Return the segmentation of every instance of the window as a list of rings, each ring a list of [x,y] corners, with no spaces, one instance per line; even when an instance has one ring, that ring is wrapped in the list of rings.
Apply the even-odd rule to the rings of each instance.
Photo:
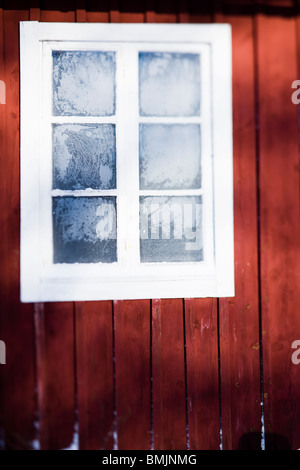
[[[227,296],[234,296],[233,257],[231,66],[231,38],[229,25],[71,24],[20,22],[21,66],[21,301],[48,301]]]

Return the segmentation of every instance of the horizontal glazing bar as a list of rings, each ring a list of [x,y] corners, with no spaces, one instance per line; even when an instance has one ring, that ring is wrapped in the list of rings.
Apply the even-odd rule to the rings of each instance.
[[[51,123],[64,124],[74,123],[79,124],[111,123],[116,123],[116,116],[114,115],[112,116],[52,116],[50,119]]]
[[[167,124],[198,124],[202,122],[202,118],[198,116],[186,117],[171,117],[149,116],[140,116],[139,119],[140,123],[144,123]]]
[[[193,189],[189,190],[188,189],[184,190],[140,190],[139,193],[142,196],[192,196],[203,195],[203,190],[201,189]]]
[[[95,190],[88,188],[84,190],[63,190],[55,189],[51,191],[51,196],[54,197],[62,197],[66,196],[79,197],[83,197],[108,196],[116,196],[117,194],[117,190]]]

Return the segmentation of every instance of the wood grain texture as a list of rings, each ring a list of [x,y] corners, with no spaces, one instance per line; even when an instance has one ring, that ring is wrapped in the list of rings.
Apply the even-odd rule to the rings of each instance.
[[[38,380],[39,410],[41,414],[40,427],[40,442],[42,450],[58,450],[67,448],[73,443],[75,428],[75,391],[74,368],[74,329],[73,306],[72,302],[46,303],[36,312],[36,336],[38,356],[38,371],[40,375]]]
[[[120,11],[120,4],[119,0],[109,0],[109,22],[113,23],[117,23],[121,22]]]
[[[19,46],[18,41],[12,38],[18,38],[19,21],[28,19],[28,10],[6,10],[1,12],[1,50],[5,63],[2,62],[1,78],[6,84],[6,105],[1,105],[1,144],[0,167],[1,180],[0,187],[0,211],[1,241],[0,245],[1,265],[0,295],[1,303],[1,338],[6,344],[6,365],[2,367],[2,378],[6,448],[27,449],[31,448],[35,435],[34,423],[35,417],[35,384],[33,310],[31,305],[20,304],[19,273],[20,238],[19,236],[20,218],[19,163]]]
[[[156,22],[159,23],[176,23],[178,20],[178,13],[177,4],[171,0],[161,0],[160,2],[156,2],[155,7],[156,5]]]
[[[151,413],[150,390],[150,301],[114,301],[115,350],[116,384],[116,406],[117,412],[118,450],[142,449],[150,449],[151,437]]]
[[[39,429],[40,435],[40,445],[42,449],[54,450],[68,448],[76,438],[76,420],[75,381],[75,341],[74,318],[74,306],[72,302],[54,302],[40,305],[36,314],[36,348],[38,352],[37,361],[37,377],[40,425]],[[70,10],[58,11],[52,10],[51,4],[45,1],[40,9],[38,3],[30,11],[32,20],[51,22],[70,22],[75,21],[75,4]]]
[[[119,10],[120,8],[120,22],[125,23],[143,23],[144,21],[144,11],[143,6],[139,1],[135,0],[126,0],[125,4],[121,0]]]
[[[110,14],[109,12],[110,8],[110,0],[104,0],[99,4],[98,0],[89,0],[86,4],[86,21],[89,22],[109,22]]]
[[[42,6],[40,10],[40,21],[51,22],[74,22],[76,18],[76,5],[74,5],[73,0],[64,0],[63,4],[63,8],[59,9],[60,8],[54,9],[51,0],[44,0]]]
[[[79,434],[79,450],[113,449],[114,445],[114,388],[113,365],[113,333],[112,302],[75,302],[76,363],[76,382]],[[98,12],[96,2],[89,2],[88,6],[91,11],[86,11],[86,1],[78,0],[76,4],[76,22],[103,22],[108,21],[108,12]]]
[[[150,449],[151,437],[151,413],[150,390],[150,301],[114,301],[114,324],[116,391],[117,435],[117,445],[119,450],[142,449]],[[122,11],[122,2],[110,0],[110,22],[144,22],[144,12],[135,12],[135,2],[126,3],[126,9]]]
[[[113,368],[113,335],[112,302],[108,301],[101,302],[76,302],[76,369],[77,391],[79,434],[79,446],[80,450],[114,449],[114,391]]]
[[[254,33],[252,17],[219,17],[217,21],[228,22],[232,25],[233,99],[234,186],[234,224],[235,266],[235,297],[219,300],[221,385],[222,411],[222,449],[239,449],[240,439],[244,442],[253,438],[247,433],[260,433],[261,423],[260,390],[260,366],[259,305],[257,237],[256,163],[255,108]],[[257,443],[260,447],[260,438]]]
[[[5,105],[0,104],[0,174],[5,176],[0,178],[0,255],[1,261],[0,300],[1,304],[0,337],[7,345],[7,365],[0,365],[0,441],[5,428],[7,448],[22,449],[32,448],[36,436],[35,422],[38,415],[40,444],[43,449],[68,448],[74,437],[74,427],[78,416],[80,449],[112,449],[118,441],[119,449],[217,449],[219,444],[219,423],[217,318],[219,314],[222,423],[222,445],[225,450],[260,446],[260,322],[259,293],[261,289],[262,350],[264,381],[264,405],[267,448],[300,448],[299,410],[300,368],[291,363],[292,341],[300,338],[299,299],[299,130],[297,123],[298,107],[291,102],[291,83],[300,77],[299,19],[277,16],[293,6],[295,2],[260,2],[268,11],[268,16],[260,14],[254,22],[252,16],[228,16],[220,14],[226,2],[162,1],[149,0],[145,2],[109,0],[100,3],[95,0],[65,0],[59,5],[47,0],[42,3],[32,0],[21,11],[13,1],[13,9],[0,10],[0,79],[5,81],[7,93]],[[235,266],[236,294],[233,299],[219,299],[219,313],[216,299],[153,300],[151,312],[150,301],[116,302],[113,317],[112,302],[20,304],[19,300],[19,67],[18,22],[22,20],[96,22],[209,22],[213,20],[232,24],[233,45],[234,208],[235,224]],[[118,439],[114,433],[116,421],[113,411],[117,411]],[[234,8],[238,12],[240,2],[231,2]]]
[[[296,26],[294,18],[267,17],[263,15],[257,16],[256,30],[259,102],[259,156],[260,219],[261,229],[260,245],[261,261],[261,278],[264,378],[265,418],[266,431],[272,433],[266,443],[267,448],[276,448],[280,439],[292,449],[300,448],[300,410],[298,405],[300,396],[300,377],[299,370],[291,361],[291,345],[294,339],[300,339],[300,321],[299,312],[300,259],[299,244],[300,236],[299,213],[299,173],[297,108],[291,101],[291,84],[297,78]]]
[[[217,304],[215,299],[185,299],[185,318],[187,385],[188,407],[189,445],[189,449],[208,450],[219,450],[220,444],[219,388],[218,353],[218,345]]]
[[[184,335],[183,310],[183,301],[180,299],[162,300],[156,299],[152,301],[152,366],[153,388],[153,415],[154,437],[154,450],[183,450],[187,448],[186,424],[186,401],[185,378]]]
[[[4,369],[3,365],[0,369],[0,450],[3,450],[5,446],[5,432],[4,409]],[[0,248],[0,253],[2,260],[4,255],[2,246],[6,238],[6,225],[3,220],[3,215],[5,212],[5,203],[6,191],[5,184],[3,184],[3,180],[1,177],[0,186],[0,241],[1,239]],[[4,55],[3,32],[3,10],[1,7],[0,12],[0,79],[5,84],[4,63]],[[5,156],[5,107],[3,103],[0,103],[0,155]],[[4,277],[1,272],[0,289],[0,299],[3,299],[6,289]],[[0,314],[0,340],[4,341],[4,337],[2,321],[2,308]],[[0,172],[5,164],[3,157],[0,160]]]
[[[147,23],[155,23],[156,21],[156,7],[155,0],[146,0],[145,2],[145,6],[144,21]]]
[[[190,449],[216,450],[220,449],[220,424],[219,399],[218,329],[217,299],[185,299],[184,303],[185,319],[186,369],[187,403],[188,435],[188,444]],[[212,5],[204,11],[202,6],[180,0],[178,4],[178,22],[206,23],[212,22]]]

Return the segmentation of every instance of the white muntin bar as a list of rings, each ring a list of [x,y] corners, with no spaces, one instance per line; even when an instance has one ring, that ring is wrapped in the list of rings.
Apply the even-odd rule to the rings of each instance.
[[[81,190],[69,190],[53,189],[51,192],[51,196],[54,197],[62,197],[66,196],[73,197],[100,197],[113,196],[117,196],[117,190],[113,189],[114,190],[98,190],[87,188],[89,189]]]

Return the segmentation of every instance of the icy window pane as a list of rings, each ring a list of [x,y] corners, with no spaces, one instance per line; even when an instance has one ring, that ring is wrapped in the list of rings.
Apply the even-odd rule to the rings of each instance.
[[[53,200],[53,227],[54,263],[111,263],[117,261],[116,226],[116,197],[55,197]]]
[[[89,188],[96,189],[112,189],[116,188],[116,147],[115,124],[63,124],[61,125],[53,125],[53,189],[73,190],[77,190]]]
[[[53,115],[104,116],[115,114],[115,75],[116,65],[114,52],[94,51],[53,51]]]
[[[163,197],[150,197],[140,197],[140,254],[141,262],[198,262],[203,260],[203,239],[202,235],[203,231],[202,222],[202,200],[201,196]]]
[[[139,82],[140,116],[200,116],[200,54],[187,53],[150,52],[139,52]]]
[[[140,172],[140,189],[193,189],[201,187],[201,160],[200,137],[200,125],[196,124],[181,125],[157,124],[141,124],[139,131],[139,150]]]

